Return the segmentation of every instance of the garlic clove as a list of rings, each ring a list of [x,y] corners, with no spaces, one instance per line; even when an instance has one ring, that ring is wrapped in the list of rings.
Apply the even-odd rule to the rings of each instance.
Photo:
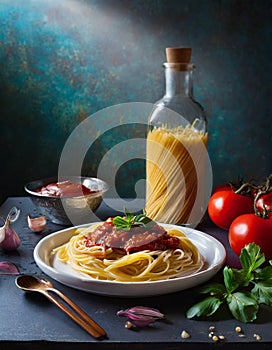
[[[132,313],[139,315],[143,315],[153,317],[160,319],[165,317],[159,310],[154,308],[142,306],[135,306],[137,307],[132,307],[128,309],[127,310]]]
[[[5,261],[0,261],[0,275],[16,275],[20,274],[18,267],[13,263]]]
[[[158,320],[161,319],[165,318],[164,314],[162,314],[159,310],[152,308],[140,306],[136,306],[127,309],[118,311],[117,314],[119,316],[126,316],[135,326],[140,327],[145,327],[152,323],[153,323]]]
[[[31,231],[35,232],[39,232],[43,231],[46,227],[46,217],[44,216],[37,217],[35,218],[31,218],[28,214],[27,217],[28,225]]]

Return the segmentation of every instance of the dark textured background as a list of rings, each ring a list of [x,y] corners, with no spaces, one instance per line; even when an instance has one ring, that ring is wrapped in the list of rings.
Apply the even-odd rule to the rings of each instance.
[[[60,155],[66,140],[75,127],[89,115],[103,108],[125,102],[153,102],[159,99],[164,91],[164,75],[162,64],[165,60],[165,47],[189,46],[193,48],[192,60],[197,66],[194,77],[194,90],[196,99],[205,107],[208,116],[210,137],[209,152],[213,168],[214,184],[234,179],[239,175],[262,178],[272,171],[271,148],[272,137],[271,114],[271,1],[267,0],[61,0],[0,0],[0,94],[1,186],[0,201],[9,195],[24,195],[23,184],[31,180],[56,174]],[[100,147],[96,147],[91,153],[91,159],[84,168],[84,173],[95,176],[101,153],[126,134],[128,138],[136,134],[142,135],[142,130],[125,130],[121,128],[99,140]],[[145,174],[143,161],[137,160],[119,171],[117,180],[120,195],[127,196],[133,195],[134,182]]]

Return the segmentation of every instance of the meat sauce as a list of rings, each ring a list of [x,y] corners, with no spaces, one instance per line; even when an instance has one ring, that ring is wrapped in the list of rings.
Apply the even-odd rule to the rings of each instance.
[[[115,248],[123,250],[127,253],[131,253],[144,250],[161,250],[174,249],[178,248],[180,243],[179,238],[168,235],[164,228],[153,222],[152,225],[144,226],[133,227],[129,230],[116,230],[112,222],[112,218],[110,218],[101,225],[97,227],[94,231],[86,236],[84,243],[86,247],[98,246],[102,246],[106,248]]]

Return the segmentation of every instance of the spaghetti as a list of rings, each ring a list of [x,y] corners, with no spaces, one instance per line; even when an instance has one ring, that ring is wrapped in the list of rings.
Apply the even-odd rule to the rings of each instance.
[[[69,264],[71,268],[78,272],[82,275],[99,280],[104,280],[124,282],[134,282],[163,280],[192,274],[198,271],[202,268],[204,261],[202,256],[196,247],[186,236],[182,231],[175,229],[171,229],[167,231],[162,227],[153,222],[149,225],[141,227],[130,228],[129,230],[115,230],[111,217],[101,225],[95,225],[82,229],[77,229],[74,234],[67,243],[53,250],[53,254],[55,254],[57,259],[63,263]]]
[[[205,183],[206,156],[207,154],[206,150],[208,139],[208,134],[194,129],[194,125],[187,125],[189,126],[170,129],[165,127],[155,128],[149,131],[147,138],[146,159],[147,159],[146,170],[146,178],[147,182],[146,195],[146,204],[145,209],[146,215],[156,221],[175,224],[184,224],[188,222],[198,194],[204,199],[204,186],[199,185],[201,182]],[[202,171],[200,176],[195,169]],[[199,209],[203,209],[200,202]]]

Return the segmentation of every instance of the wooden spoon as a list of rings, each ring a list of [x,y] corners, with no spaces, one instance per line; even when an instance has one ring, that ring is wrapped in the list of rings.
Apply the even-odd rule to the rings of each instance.
[[[87,314],[78,306],[71,300],[58,290],[54,288],[50,281],[42,277],[31,275],[21,275],[16,278],[15,284],[21,289],[25,291],[38,292],[44,295],[70,317],[78,324],[96,339],[101,339],[106,337],[106,333],[104,329],[100,326]],[[52,296],[49,292],[53,292],[57,295],[69,305],[75,312],[72,311],[68,308],[56,298]]]

